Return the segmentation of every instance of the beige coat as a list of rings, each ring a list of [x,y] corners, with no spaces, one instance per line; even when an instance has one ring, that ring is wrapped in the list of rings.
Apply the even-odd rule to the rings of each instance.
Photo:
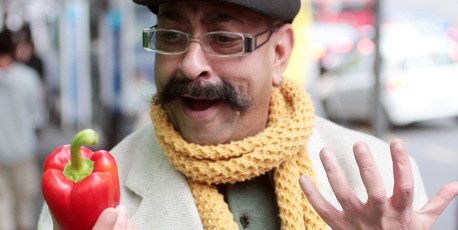
[[[173,230],[182,229],[203,229],[200,219],[189,188],[185,178],[181,173],[175,170],[164,155],[156,139],[153,126],[149,125],[133,133],[115,147],[111,152],[114,156],[118,164],[121,188],[121,203],[127,206],[132,220],[139,229],[157,229],[164,230],[169,229]],[[331,147],[336,154],[349,183],[361,200],[365,201],[367,197],[352,151],[353,144],[358,141],[367,141],[376,161],[386,187],[388,196],[392,194],[393,180],[392,163],[388,144],[374,137],[347,129],[320,118],[316,118],[314,131],[307,146],[317,177],[318,184],[324,197],[336,206],[340,207],[328,182],[319,158],[319,151],[324,147]],[[415,189],[414,208],[419,209],[426,203],[427,198],[422,180],[416,163],[411,158],[415,182]],[[49,213],[45,204],[42,212],[38,229],[51,229],[52,224]]]

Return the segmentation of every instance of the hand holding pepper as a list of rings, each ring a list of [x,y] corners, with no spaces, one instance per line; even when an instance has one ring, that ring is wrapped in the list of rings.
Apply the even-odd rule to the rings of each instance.
[[[129,218],[126,207],[122,205],[120,205],[115,208],[111,208],[105,209],[99,217],[99,218],[94,226],[93,230],[137,230],[136,226],[135,226]]]
[[[99,216],[105,209],[118,206],[120,198],[119,182],[116,162],[108,151],[100,150],[95,153],[81,145],[94,145],[97,140],[97,133],[89,128],[78,133],[72,141],[71,145],[65,145],[58,148],[46,158],[44,166],[44,173],[42,179],[42,190],[44,198],[55,220],[61,229],[68,230],[76,229],[81,230],[90,229],[93,227]]]

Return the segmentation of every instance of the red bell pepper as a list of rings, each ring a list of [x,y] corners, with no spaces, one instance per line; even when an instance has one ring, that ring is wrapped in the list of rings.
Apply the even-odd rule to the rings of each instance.
[[[93,152],[89,149],[81,145],[94,145],[97,141],[97,133],[89,128],[80,132],[75,136],[70,145],[64,145],[59,147],[46,158],[44,165],[44,173],[42,177],[42,192],[45,200],[54,219],[62,230],[83,230],[92,228],[102,211],[109,207],[115,207],[119,204],[120,196],[119,182],[116,162],[109,152],[104,150]]]

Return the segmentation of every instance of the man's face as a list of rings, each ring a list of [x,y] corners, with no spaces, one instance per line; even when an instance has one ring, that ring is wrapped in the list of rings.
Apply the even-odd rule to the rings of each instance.
[[[157,54],[155,66],[155,80],[159,94],[164,93],[174,96],[163,105],[174,126],[188,142],[208,145],[212,144],[227,143],[245,138],[256,134],[266,127],[272,84],[275,53],[275,49],[272,43],[273,36],[269,42],[248,55],[232,57],[218,57],[205,53],[198,42],[192,41],[186,54],[170,55]],[[261,16],[241,8],[218,3],[200,2],[161,3],[158,15],[158,28],[165,29],[173,29],[185,32],[197,37],[207,32],[224,31],[247,33],[254,35],[268,29],[271,25]],[[258,37],[258,43],[265,41],[269,33]],[[233,103],[229,103],[225,98],[232,98]]]

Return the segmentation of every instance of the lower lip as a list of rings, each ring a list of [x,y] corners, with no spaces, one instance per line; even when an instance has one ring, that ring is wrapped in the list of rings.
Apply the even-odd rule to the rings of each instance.
[[[182,103],[185,115],[189,118],[193,120],[202,120],[207,119],[213,115],[215,114],[222,104],[222,102],[220,101],[216,102],[211,106],[208,108],[204,110],[199,111],[191,109],[186,102],[182,98]]]

